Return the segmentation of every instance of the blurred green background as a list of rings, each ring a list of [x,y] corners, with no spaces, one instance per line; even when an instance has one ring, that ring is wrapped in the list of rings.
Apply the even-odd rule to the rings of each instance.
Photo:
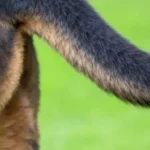
[[[113,96],[107,94],[101,90],[92,82],[81,74],[76,72],[72,67],[43,41],[35,36],[35,43],[37,50],[40,66],[40,70],[41,74],[40,78],[41,98],[41,104],[39,116],[41,139],[40,143],[41,145],[41,150],[114,150],[150,150],[150,110],[136,107],[129,104],[125,104]],[[91,0],[90,2],[96,10],[98,12],[104,17],[106,21],[110,24],[119,32],[127,38],[133,43],[144,50],[150,50],[150,0]]]

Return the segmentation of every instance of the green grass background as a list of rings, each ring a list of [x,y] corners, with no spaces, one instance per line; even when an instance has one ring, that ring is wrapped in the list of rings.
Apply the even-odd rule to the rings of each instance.
[[[92,82],[81,74],[76,72],[72,67],[43,41],[36,37],[35,40],[40,66],[40,73],[41,102],[39,118],[41,138],[40,142],[41,146],[41,150],[128,150],[150,150],[150,110],[141,108],[134,107],[134,106],[125,104],[113,96],[107,94],[101,90]],[[90,2],[96,10],[98,12],[104,17],[106,21],[110,24],[119,32],[143,50],[150,50],[150,0],[91,0]]]

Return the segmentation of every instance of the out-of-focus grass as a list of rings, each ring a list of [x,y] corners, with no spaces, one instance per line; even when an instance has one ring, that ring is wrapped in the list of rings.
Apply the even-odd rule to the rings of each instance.
[[[130,105],[125,104],[113,96],[107,94],[101,90],[93,83],[89,79],[85,78],[82,74],[78,73],[55,52],[44,42],[35,37],[35,42],[39,59],[41,76],[40,80],[41,84],[40,86],[41,90],[41,104],[39,116],[41,139],[40,143],[41,145],[41,150],[115,150],[150,150],[150,110],[141,108],[137,108]],[[91,0],[90,2],[103,17],[110,24],[119,32],[139,47],[145,50],[150,50],[150,0]]]

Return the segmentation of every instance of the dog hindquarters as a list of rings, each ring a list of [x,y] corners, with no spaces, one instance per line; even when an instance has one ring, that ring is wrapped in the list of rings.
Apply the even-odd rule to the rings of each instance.
[[[11,99],[9,104],[7,105],[0,115],[0,149],[3,150],[38,150],[38,139],[39,137],[38,133],[37,116],[39,95],[38,78],[38,65],[36,57],[36,54],[33,45],[32,38],[27,35],[23,35],[23,39],[25,40],[24,49],[24,54],[23,71],[19,84],[19,85],[16,91]]]

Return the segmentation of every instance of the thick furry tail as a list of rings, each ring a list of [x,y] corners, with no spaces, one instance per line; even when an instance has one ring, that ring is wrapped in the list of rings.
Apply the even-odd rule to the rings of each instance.
[[[25,30],[28,30],[30,32],[35,32],[46,40],[71,64],[79,71],[83,73],[90,78],[99,86],[105,90],[114,94],[118,97],[124,100],[130,101],[131,103],[138,104],[145,106],[150,106],[150,55],[140,50],[126,40],[117,33],[88,5],[86,1],[82,0],[45,0],[40,2],[39,2],[36,15],[31,19],[27,19],[26,24]]]

